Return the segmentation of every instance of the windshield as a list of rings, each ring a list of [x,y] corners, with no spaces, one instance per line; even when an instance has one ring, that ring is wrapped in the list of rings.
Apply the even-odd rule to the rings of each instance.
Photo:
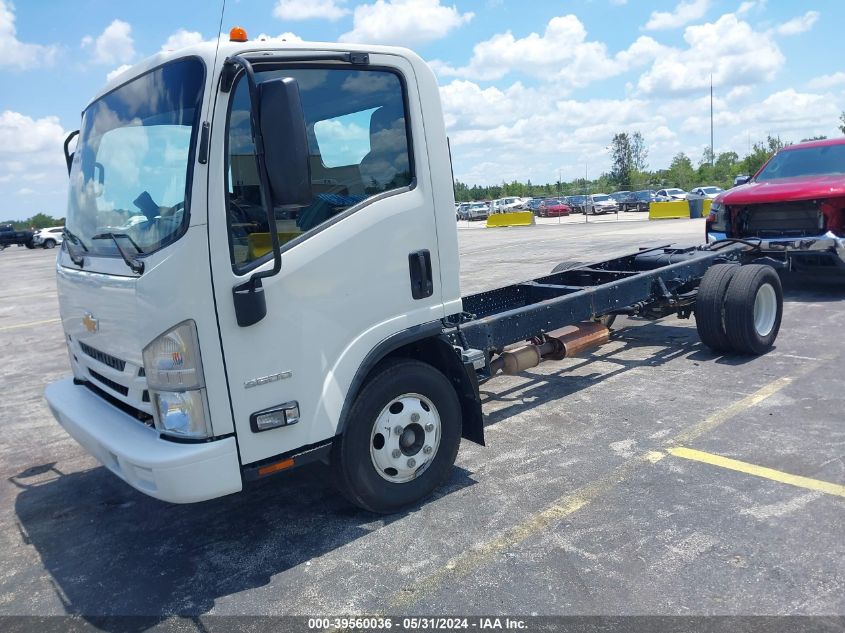
[[[704,187],[700,189],[705,193],[709,194],[714,193],[718,193],[722,191],[722,189],[718,187],[712,186],[708,187]]]
[[[840,174],[845,173],[845,144],[809,147],[782,151],[777,154],[768,162],[754,180],[763,181],[782,178],[799,177],[817,175]]]
[[[170,63],[133,80],[91,104],[84,113],[82,128],[70,175],[70,186],[66,226],[69,232],[90,255],[119,256],[115,241],[103,234],[113,233],[130,252],[150,253],[176,240],[187,225],[191,158],[196,136],[204,78],[204,65],[195,57]]]
[[[610,196],[608,195],[596,195],[592,197],[593,202],[604,202],[610,200]]]

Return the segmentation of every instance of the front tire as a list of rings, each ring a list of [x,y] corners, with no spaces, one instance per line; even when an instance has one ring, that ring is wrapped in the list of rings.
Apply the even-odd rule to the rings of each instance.
[[[332,466],[338,487],[344,496],[357,506],[376,513],[392,513],[426,498],[448,475],[456,459],[462,431],[461,409],[455,389],[446,377],[431,365],[414,360],[398,360],[383,364],[361,390],[349,411],[348,424],[343,434],[336,440],[332,456]]]

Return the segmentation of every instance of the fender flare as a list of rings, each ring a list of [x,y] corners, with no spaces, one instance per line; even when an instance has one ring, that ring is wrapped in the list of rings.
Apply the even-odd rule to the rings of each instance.
[[[453,346],[443,334],[443,325],[439,320],[418,325],[396,333],[383,340],[368,353],[358,368],[347,392],[335,435],[342,435],[348,422],[348,414],[356,397],[363,387],[367,378],[380,362],[389,357],[406,356],[427,362],[443,372],[454,386],[461,405],[463,422],[462,435],[465,439],[485,446],[483,416],[476,373],[471,364],[465,364],[455,352]]]

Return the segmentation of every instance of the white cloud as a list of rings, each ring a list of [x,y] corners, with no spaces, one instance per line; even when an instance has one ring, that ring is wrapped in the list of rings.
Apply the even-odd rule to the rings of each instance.
[[[66,133],[55,115],[36,119],[17,112],[7,110],[0,114],[0,198],[7,201],[7,210],[15,213],[17,217],[24,217],[43,210],[58,216],[63,215],[61,207],[43,208],[45,197],[59,205],[67,189],[67,173],[62,148]],[[20,197],[16,204],[15,197]]]
[[[644,133],[652,150],[669,145],[674,149],[677,139],[668,126],[666,118],[642,99],[594,99],[583,101],[566,98],[555,89],[529,87],[517,82],[506,88],[484,87],[466,80],[455,80],[440,89],[446,123],[452,146],[456,177],[466,183],[492,183],[515,179],[544,182],[556,179],[559,168],[567,180],[582,175],[587,162],[592,176],[608,168],[605,148],[614,133],[623,130],[639,130]]]
[[[108,25],[100,35],[95,38],[89,35],[84,36],[81,43],[83,48],[92,48],[93,61],[99,64],[110,65],[128,63],[135,57],[134,41],[131,35],[132,28],[130,24],[116,18]]]
[[[110,81],[130,68],[132,66],[128,64],[124,64],[120,66],[107,73],[106,77],[107,81]]]
[[[470,22],[474,16],[473,12],[460,13],[456,6],[442,6],[439,0],[377,0],[372,4],[363,4],[356,7],[353,16],[353,29],[341,35],[339,40],[345,42],[379,43],[405,45],[422,44],[442,38],[452,30]]]
[[[272,44],[280,44],[286,42],[299,42],[303,41],[302,38],[291,32],[285,32],[276,36],[272,36],[262,33],[257,36],[254,41],[266,42]]]
[[[280,19],[293,21],[313,19],[324,19],[335,21],[351,12],[344,5],[346,0],[311,0],[307,2],[300,0],[278,0],[273,10],[274,16]]]
[[[8,67],[20,70],[43,66],[48,66],[54,63],[58,50],[57,46],[47,46],[22,42],[16,37],[15,16],[13,6],[4,0],[0,0],[0,67]]]
[[[661,30],[678,28],[703,17],[709,7],[710,0],[686,0],[679,3],[673,12],[664,12],[654,11],[644,28],[647,30]]]
[[[194,31],[188,31],[184,28],[180,28],[169,36],[165,43],[161,46],[161,51],[172,51],[202,43],[203,37],[201,33]]]
[[[760,11],[766,8],[767,0],[744,0],[740,5],[736,11],[736,15],[744,15],[751,12],[752,10],[756,10]]]
[[[436,60],[431,64],[441,76],[453,76],[485,80],[499,79],[511,72],[519,72],[535,77],[552,81],[565,87],[582,86],[594,81],[614,76],[660,57],[668,49],[649,37],[641,36],[626,49],[611,56],[603,42],[588,40],[586,28],[576,15],[566,15],[552,18],[548,23],[543,34],[533,33],[517,39],[510,30],[475,44],[470,62],[464,67],[454,68]]]
[[[828,89],[841,86],[845,86],[845,72],[839,72],[818,76],[807,82],[807,87],[811,89]]]
[[[799,16],[779,25],[774,29],[776,33],[783,36],[796,35],[807,31],[811,29],[820,16],[820,12],[811,10],[806,12],[803,16]]]
[[[714,122],[717,130],[722,129],[732,130],[735,135],[746,136],[750,134],[753,140],[757,140],[769,134],[781,136],[784,140],[797,141],[803,138],[821,134],[829,134],[836,125],[840,110],[826,95],[799,92],[792,88],[770,94],[761,101],[755,101],[740,109],[728,108],[719,108],[714,115]],[[703,113],[688,117],[681,123],[681,129],[688,132],[695,132],[709,127],[709,115]]]
[[[650,69],[639,78],[638,89],[646,94],[682,94],[708,89],[712,72],[714,86],[731,88],[736,86],[753,85],[772,80],[785,63],[785,59],[771,34],[756,31],[746,22],[740,20],[733,14],[724,14],[716,22],[687,27],[683,35],[689,47],[684,50],[674,50],[656,60]]]

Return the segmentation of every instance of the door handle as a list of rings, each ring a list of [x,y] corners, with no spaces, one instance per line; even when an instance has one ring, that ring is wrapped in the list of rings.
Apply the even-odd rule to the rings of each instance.
[[[431,266],[431,258],[429,250],[423,249],[409,254],[409,267],[412,297],[416,300],[428,297],[433,294],[433,282]]]

